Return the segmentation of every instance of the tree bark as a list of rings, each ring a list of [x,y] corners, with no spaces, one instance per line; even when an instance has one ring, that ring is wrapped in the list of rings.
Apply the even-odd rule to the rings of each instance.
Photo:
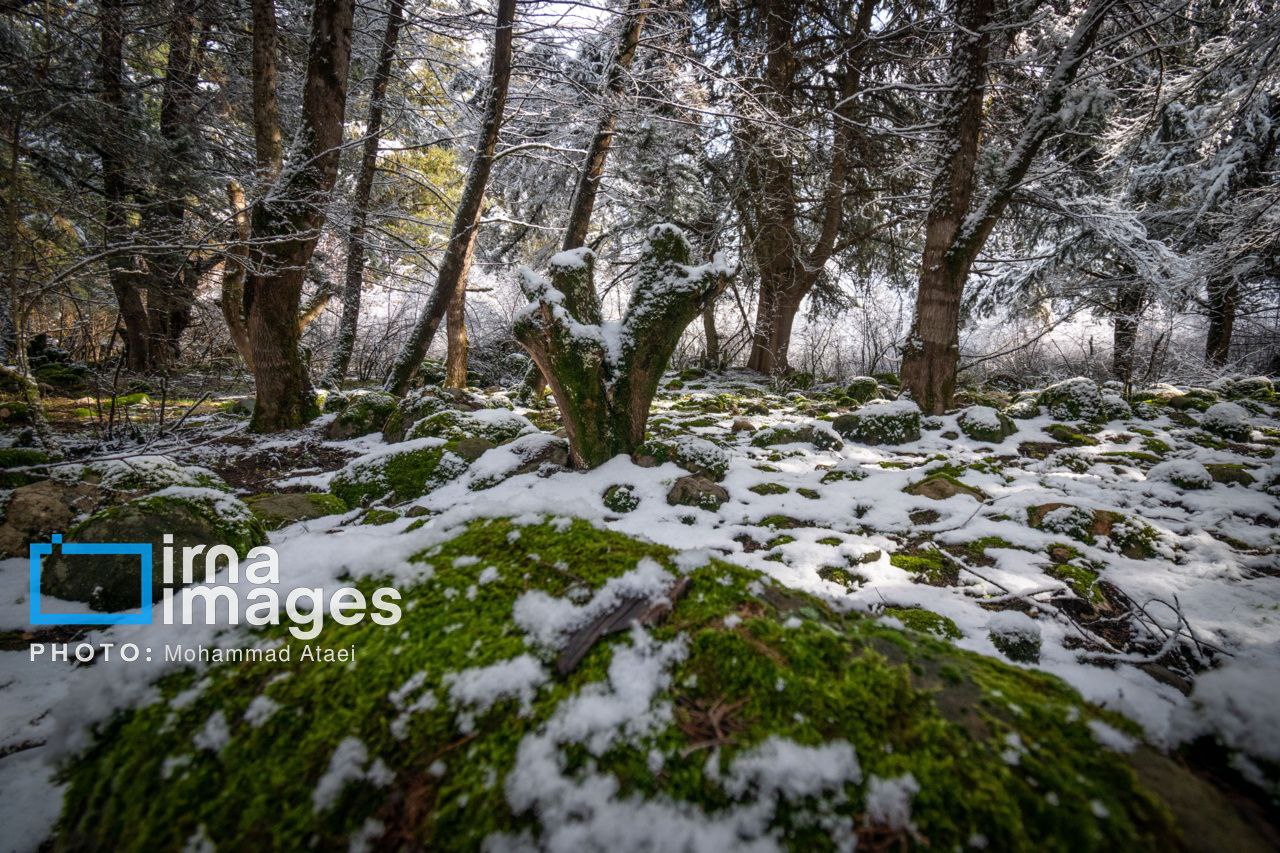
[[[1117,290],[1114,314],[1112,371],[1114,378],[1128,384],[1133,376],[1135,349],[1140,318],[1145,301],[1145,288],[1139,280],[1121,283]]]
[[[841,225],[853,138],[850,120],[854,97],[860,86],[868,34],[875,6],[871,0],[863,0],[846,36],[850,46],[839,73],[839,94],[832,112],[831,160],[818,213],[819,234],[806,252],[799,230],[800,207],[794,177],[795,166],[776,140],[756,138],[750,130],[742,137],[749,150],[746,178],[758,199],[750,229],[753,256],[760,275],[760,294],[748,368],[769,375],[785,373],[792,330],[798,310],[832,254]],[[798,70],[794,41],[800,10],[796,3],[785,2],[770,10],[766,25],[766,65],[761,99],[781,122],[789,113]]]
[[[1207,287],[1209,324],[1206,340],[1205,358],[1208,363],[1220,367],[1225,365],[1229,358],[1232,337],[1239,296],[1239,284],[1236,278],[1230,276],[1210,279]]]
[[[721,360],[719,338],[715,322],[715,302],[711,302],[702,309],[702,321],[704,334],[705,346],[703,363],[707,369],[719,369]]]
[[[396,54],[396,47],[404,16],[404,0],[389,0],[386,22],[374,76],[364,142],[353,202],[352,221],[347,240],[347,256],[342,297],[342,311],[336,348],[322,384],[336,389],[341,386],[350,362],[356,338],[364,278],[365,256],[365,235],[384,117],[386,95]]]
[[[254,0],[254,100],[255,140],[260,173],[275,179],[270,191],[253,205],[250,216],[253,240],[249,250],[249,272],[245,285],[246,330],[256,388],[256,404],[250,428],[265,433],[298,427],[319,413],[300,347],[299,315],[304,275],[325,218],[325,205],[337,177],[344,119],[353,11],[353,0],[315,0],[297,150],[288,170],[283,169],[275,87],[275,19],[272,0]]]
[[[169,164],[168,171],[159,182],[161,197],[150,206],[142,226],[143,234],[159,243],[178,244],[179,248],[160,251],[150,257],[146,279],[149,344],[149,367],[156,370],[166,369],[179,352],[179,339],[189,324],[197,275],[190,267],[181,239],[187,192],[186,170],[191,156],[187,137],[190,132],[191,108],[198,81],[198,57],[194,42],[195,18],[190,0],[175,0],[171,14],[168,57],[161,101],[159,128]]]
[[[565,426],[576,466],[591,469],[621,453],[632,453],[643,441],[650,406],[663,372],[684,330],[726,286],[732,271],[718,260],[698,267],[689,266],[689,246],[678,228],[663,224],[652,228],[632,296],[617,334],[617,346],[610,347],[593,284],[593,257],[589,249],[570,250],[553,257],[548,278],[523,269],[519,283],[532,303],[522,312],[513,329],[516,339],[526,348],[550,385]]]
[[[147,314],[142,295],[142,277],[133,254],[119,251],[118,246],[129,241],[128,212],[128,181],[125,174],[124,155],[116,136],[108,136],[102,144],[102,176],[105,207],[104,228],[108,254],[108,279],[119,304],[121,318],[125,326],[126,364],[130,370],[142,371],[148,368],[149,331]],[[100,0],[100,39],[98,73],[101,100],[105,108],[104,119],[110,126],[122,122],[125,115],[123,76],[124,21],[122,0]]]
[[[228,257],[224,264],[220,305],[235,347],[248,369],[253,370],[252,351],[249,345],[245,312],[245,282],[247,277],[248,247],[252,237],[252,230],[243,189],[239,183],[233,180],[228,183],[226,190],[235,230],[235,240],[229,244]]]
[[[465,297],[466,283],[464,278],[455,290],[446,312],[446,335],[447,349],[444,387],[459,389],[465,388],[467,384],[468,340],[465,322]]]
[[[464,188],[457,208],[449,242],[442,260],[436,285],[426,306],[397,357],[384,384],[386,391],[403,396],[415,377],[438,326],[458,288],[464,286],[471,262],[486,188],[494,157],[512,70],[512,43],[515,0],[499,0],[490,73],[490,84],[484,117]]]
[[[903,352],[902,382],[925,413],[942,414],[951,404],[958,369],[960,309],[964,286],[973,263],[1030,168],[1043,142],[1061,123],[1060,109],[1066,94],[1115,0],[1092,0],[1063,49],[1027,125],[981,203],[973,206],[976,164],[982,125],[990,35],[986,30],[993,15],[993,0],[962,0],[957,5],[957,26],[950,68],[951,91],[940,127],[945,149],[933,185],[913,325]]]

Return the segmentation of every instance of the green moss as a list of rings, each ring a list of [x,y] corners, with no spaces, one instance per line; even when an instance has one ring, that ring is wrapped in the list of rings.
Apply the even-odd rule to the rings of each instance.
[[[0,448],[0,470],[44,464],[49,461],[48,456],[45,452],[37,449],[27,448],[7,447],[9,448]]]
[[[641,499],[636,495],[633,486],[626,484],[616,484],[608,487],[603,496],[603,501],[606,507],[614,512],[623,513],[629,513],[638,507]]]
[[[1150,453],[1139,451],[1107,451],[1100,454],[1100,457],[1104,459],[1129,461],[1141,465],[1153,465],[1159,463],[1162,459],[1158,456]]]
[[[758,495],[771,495],[784,494],[790,492],[789,488],[780,484],[769,482],[761,483],[751,486],[748,490]]]
[[[1063,581],[1080,597],[1094,604],[1099,604],[1105,599],[1097,584],[1098,578],[1098,572],[1090,567],[1074,564],[1060,563],[1049,567],[1046,571],[1050,576]]]
[[[822,566],[817,573],[823,579],[840,585],[850,590],[855,589],[867,580],[860,575],[842,567],[830,566]]]
[[[1204,467],[1216,483],[1236,484],[1248,487],[1256,482],[1256,478],[1251,474],[1248,466],[1242,464],[1226,463],[1206,463]]]
[[[299,520],[315,518],[345,513],[348,507],[341,499],[331,493],[266,493],[247,497],[244,501],[269,530],[278,529]]]
[[[947,639],[960,639],[963,635],[952,619],[922,608],[885,607],[883,614],[898,619],[909,629],[919,632],[929,634]]]
[[[859,481],[864,479],[869,475],[860,468],[850,467],[831,469],[825,472],[820,481],[823,485],[842,481]]]
[[[958,567],[939,550],[922,550],[913,553],[897,552],[890,555],[890,564],[916,576],[916,581],[935,586],[954,586],[958,580]]]
[[[388,497],[398,502],[407,501],[427,493],[460,475],[467,467],[466,461],[447,451],[445,447],[437,445],[355,460],[337,473],[330,484],[331,491],[349,506],[365,505],[373,500]]]
[[[1044,432],[1060,443],[1075,447],[1088,446],[1095,446],[1099,443],[1097,439],[1083,433],[1076,428],[1066,424],[1056,423],[1044,428]]]
[[[475,716],[466,734],[445,694],[446,673],[497,663],[529,651],[510,619],[513,601],[532,587],[561,598],[575,586],[597,587],[649,556],[670,567],[670,551],[576,522],[568,528],[496,521],[476,523],[418,559],[436,574],[403,590],[415,605],[393,629],[365,622],[325,628],[323,646],[359,649],[350,667],[299,662],[302,644],[278,628],[264,632],[294,652],[290,663],[211,666],[196,701],[172,702],[196,677],[182,672],[160,683],[160,700],[117,716],[65,770],[66,796],[55,848],[79,846],[87,839],[104,848],[180,849],[199,832],[217,847],[291,850],[344,848],[369,818],[382,822],[386,834],[374,846],[476,849],[495,833],[526,833],[535,846],[540,838],[536,813],[512,814],[503,788],[522,738],[542,725],[566,699],[603,680],[614,650],[632,644],[626,632],[599,642],[574,672],[543,687],[525,715],[509,700]],[[653,636],[660,643],[682,638],[684,652],[659,699],[674,715],[650,734],[622,739],[594,755],[574,744],[561,750],[561,771],[585,783],[599,773],[625,797],[701,810],[712,820],[736,803],[712,775],[770,736],[812,747],[842,741],[854,749],[861,778],[807,802],[764,812],[771,834],[791,849],[831,849],[834,841],[813,814],[846,816],[861,830],[867,778],[912,774],[921,788],[912,804],[913,832],[938,850],[962,847],[980,833],[993,849],[1166,849],[1179,843],[1167,815],[1119,754],[1098,747],[1087,724],[1097,718],[1123,728],[1123,722],[1086,704],[1059,680],[968,653],[925,634],[907,633],[853,615],[840,615],[802,594],[782,591],[747,570],[716,561],[691,573],[689,589]],[[357,737],[395,778],[389,785],[349,784],[326,810],[313,808],[313,794],[339,741]],[[223,715],[232,737],[219,754],[193,748],[192,738],[215,712]],[[405,717],[397,738],[389,726],[420,693],[411,691],[397,707],[391,696],[415,676],[439,701]],[[281,707],[256,728],[243,718],[250,702],[263,694]],[[500,577],[469,596],[447,594],[471,586],[485,566],[497,568]],[[1003,759],[1012,735],[1024,746],[1016,765]],[[714,729],[706,724],[707,709],[726,708]],[[662,757],[661,773],[651,770],[654,755]]]
[[[1141,443],[1142,447],[1148,452],[1158,457],[1162,457],[1171,452],[1172,448],[1165,442],[1157,438],[1151,437],[1145,437]]]
[[[817,500],[821,499],[821,495],[817,490],[806,487],[801,487],[796,489],[796,493],[807,499],[813,500]]]
[[[781,534],[771,538],[766,544],[766,547],[772,548],[777,547],[795,542],[795,537],[787,534]]]
[[[401,517],[399,513],[391,510],[374,508],[366,511],[360,519],[361,524],[377,526],[388,524],[397,520]]]

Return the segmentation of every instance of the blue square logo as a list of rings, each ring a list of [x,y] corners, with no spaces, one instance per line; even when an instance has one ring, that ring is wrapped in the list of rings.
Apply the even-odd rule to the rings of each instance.
[[[152,623],[152,604],[150,595],[152,576],[152,546],[148,543],[63,543],[61,534],[53,534],[50,543],[31,543],[29,551],[30,572],[29,613],[31,625],[135,625]],[[139,558],[141,571],[139,602],[141,613],[127,613],[58,614],[42,612],[40,586],[41,563],[43,556],[52,554],[58,545],[64,555],[135,555]]]

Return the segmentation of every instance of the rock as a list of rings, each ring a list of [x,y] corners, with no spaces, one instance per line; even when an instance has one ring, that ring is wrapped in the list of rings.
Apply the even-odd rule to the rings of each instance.
[[[1232,381],[1227,387],[1226,396],[1230,399],[1244,399],[1269,400],[1273,399],[1275,395],[1274,385],[1268,377],[1262,376],[1255,376]]]
[[[1214,479],[1204,465],[1192,460],[1178,459],[1162,462],[1153,466],[1147,473],[1147,481],[1167,482],[1179,488],[1188,490],[1207,489],[1213,485]]]
[[[1032,619],[1019,611],[1007,610],[994,613],[988,623],[989,638],[995,647],[1010,660],[1021,663],[1037,663],[1040,657],[1041,641],[1040,626]]]
[[[475,397],[462,390],[427,387],[410,393],[400,400],[383,425],[383,440],[391,444],[405,440],[409,429],[419,421],[438,412],[450,409],[461,411],[475,411],[486,407],[484,399]]]
[[[1126,729],[1115,715],[1088,702],[1057,677],[1016,667],[795,591],[785,593],[762,574],[714,558],[699,567],[677,566],[672,550],[577,521],[567,524],[477,521],[413,560],[434,567],[429,580],[396,575],[404,599],[417,602],[394,627],[325,623],[324,644],[336,649],[360,643],[359,666],[285,665],[289,680],[269,684],[262,666],[210,663],[198,702],[172,702],[173,690],[144,691],[108,725],[86,731],[86,747],[68,755],[61,769],[66,799],[50,848],[74,847],[88,838],[104,849],[124,848],[144,837],[154,849],[181,849],[193,834],[222,850],[285,846],[300,838],[316,850],[343,848],[374,820],[399,833],[408,799],[413,801],[413,842],[427,849],[495,846],[696,849],[765,847],[826,849],[891,835],[865,818],[875,779],[911,778],[923,793],[911,801],[909,827],[884,846],[966,849],[979,832],[991,850],[1179,850],[1207,839],[1231,839],[1225,850],[1266,849],[1244,819],[1207,798],[1194,773],[1153,751],[1102,749],[1093,732],[1102,724]],[[555,678],[549,664],[573,634],[527,616],[586,603],[640,568],[650,581],[637,598],[689,579],[662,626],[601,636],[571,678]],[[331,766],[353,772],[330,808],[316,808],[317,779]],[[231,742],[222,755],[191,746],[210,718],[227,721]],[[479,703],[464,688],[500,673],[527,675]],[[244,720],[245,708],[264,695],[283,707],[259,728]],[[598,726],[573,726],[587,706],[618,711]],[[272,633],[297,657],[309,644],[278,630]],[[270,803],[280,833],[264,835],[262,803]],[[1258,724],[1240,733],[1262,743],[1272,729]],[[620,841],[615,830],[638,814],[645,818]],[[1180,784],[1200,786],[1173,800],[1163,794]],[[926,618],[936,633],[951,634],[946,621]],[[377,836],[374,846],[395,846],[400,837]],[[422,756],[443,756],[428,774]],[[188,760],[164,781],[176,755]],[[356,747],[358,762],[337,761]],[[1183,829],[1183,815],[1202,822]]]
[[[960,495],[965,495],[973,498],[981,502],[987,500],[988,496],[980,489],[966,484],[947,474],[935,474],[908,486],[903,490],[905,493],[935,500],[943,500]]]
[[[1039,395],[1035,392],[1021,392],[1011,404],[1004,409],[1004,414],[1013,419],[1023,420],[1039,417],[1041,409],[1037,401]]]
[[[470,412],[444,410],[428,416],[414,424],[407,433],[409,439],[431,437],[454,440],[470,437],[483,438],[494,446],[508,442],[522,435],[535,432],[537,428],[524,417],[504,409],[484,409]]]
[[[856,404],[861,405],[873,399],[881,398],[879,382],[874,377],[860,376],[851,380],[845,391],[845,395],[853,400]]]
[[[296,493],[265,493],[246,498],[245,502],[268,530],[275,530],[303,520],[307,520],[345,513],[348,508],[341,499],[329,493],[298,492]]]
[[[398,404],[398,399],[389,393],[378,391],[356,391],[347,395],[345,404],[337,416],[325,427],[325,437],[331,440],[342,440],[365,435],[379,431]]]
[[[756,426],[750,421],[743,418],[738,418],[733,421],[731,428],[731,432],[735,434],[743,432],[755,432]]]
[[[153,558],[152,585],[148,603],[159,599],[164,585],[160,559],[164,534],[172,534],[175,553],[188,546],[230,545],[241,558],[252,548],[268,541],[263,526],[242,501],[216,490],[180,487],[166,490],[100,511],[74,527],[65,537],[66,542],[104,543],[151,543]],[[68,556],[56,551],[44,560],[40,583],[42,593],[66,600],[87,602],[94,610],[114,611],[137,608],[140,604],[139,559],[133,555],[109,556]]]
[[[985,406],[973,406],[963,410],[957,418],[957,424],[965,435],[974,440],[993,443],[998,443],[1017,432],[1017,428],[1009,417],[993,408]]]
[[[1039,406],[1047,407],[1054,418],[1060,420],[1093,420],[1103,417],[1106,411],[1101,390],[1095,381],[1082,377],[1075,377],[1049,386],[1040,393],[1036,401]]]
[[[683,435],[670,439],[646,441],[633,454],[633,461],[641,467],[652,467],[671,462],[694,473],[716,481],[724,478],[729,466],[729,456],[723,449],[709,440],[694,436]]]
[[[77,396],[94,389],[93,372],[85,364],[47,363],[33,368],[31,372],[35,380],[55,393],[64,396]]]
[[[570,450],[567,441],[559,437],[540,432],[522,436],[507,444],[500,446],[476,461],[472,468],[472,479],[469,488],[475,490],[490,488],[505,480],[518,475],[535,472],[544,475],[568,468],[570,460]]]
[[[766,447],[797,443],[806,443],[823,450],[839,450],[843,448],[843,442],[829,424],[820,421],[809,424],[770,427],[760,430],[753,438],[751,444],[756,447]]]
[[[33,466],[44,465],[50,461],[48,454],[41,450],[30,447],[0,447],[0,488],[13,488],[44,479],[48,476],[48,468],[31,471],[21,470]]]
[[[400,443],[392,448],[379,450],[353,460],[335,474],[330,485],[330,490],[350,507],[365,506],[377,499],[389,498],[396,502],[404,502],[423,495],[456,478],[469,468],[467,461],[447,449],[443,440],[436,438],[424,438]]]
[[[92,463],[84,468],[84,477],[96,481],[105,489],[132,496],[145,494],[176,486],[190,487],[230,492],[230,486],[211,470],[196,465],[181,465],[168,457],[160,455],[147,455]]]
[[[690,506],[714,511],[728,499],[728,493],[723,487],[701,475],[687,475],[676,480],[667,496],[667,504]]]
[[[1201,428],[1231,440],[1245,442],[1251,440],[1252,428],[1248,411],[1238,404],[1229,402],[1215,404],[1205,411],[1200,421]]]
[[[895,401],[871,401],[854,412],[837,417],[832,425],[836,433],[845,438],[867,444],[899,444],[918,440],[920,436],[921,411],[915,403],[909,400],[900,399]]]
[[[0,558],[27,556],[29,543],[36,540],[45,541],[51,534],[67,532],[75,519],[94,510],[101,499],[101,490],[94,484],[83,482],[62,482],[50,479],[24,485],[15,489],[4,506],[3,524],[0,524]]]
[[[1066,424],[1054,423],[1044,428],[1044,432],[1054,439],[1061,445],[1074,447],[1095,446],[1099,443],[1097,439],[1081,432],[1076,428]]]
[[[448,443],[448,448],[453,452],[468,462],[476,462],[485,452],[499,446],[486,438],[476,436],[468,436]]]
[[[604,493],[603,498],[604,505],[613,512],[622,513],[631,512],[639,506],[640,500],[632,486],[628,484],[615,484],[608,487]]]
[[[1214,482],[1226,484],[1236,484],[1247,487],[1255,483],[1256,479],[1245,466],[1240,464],[1224,463],[1216,464],[1210,463],[1203,466],[1212,478]]]

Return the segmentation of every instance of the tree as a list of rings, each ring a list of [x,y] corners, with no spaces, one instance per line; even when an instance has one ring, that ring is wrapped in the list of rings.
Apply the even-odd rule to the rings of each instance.
[[[684,330],[725,287],[733,271],[721,256],[702,266],[689,266],[689,246],[679,228],[661,224],[650,229],[626,312],[619,323],[604,322],[593,280],[595,255],[586,247],[559,253],[551,259],[548,278],[522,268],[519,285],[531,302],[517,319],[513,331],[548,381],[565,426],[575,466],[591,469],[621,453],[631,453],[643,442],[649,409],[661,377]]]
[[[493,49],[489,77],[489,87],[484,114],[462,195],[456,209],[453,226],[434,290],[398,355],[384,384],[386,391],[402,395],[407,391],[418,371],[441,320],[459,288],[464,287],[474,250],[486,188],[494,158],[512,71],[512,49],[515,0],[498,0]]]
[[[404,16],[404,0],[389,0],[386,20],[375,71],[364,140],[352,207],[352,221],[347,237],[347,256],[342,297],[342,315],[334,353],[323,384],[333,387],[340,387],[350,361],[356,337],[364,278],[365,256],[365,234],[381,138],[386,96],[396,53],[396,47]]]
[[[336,179],[342,139],[353,12],[353,0],[317,0],[314,5],[300,127],[287,159],[284,152],[276,88],[276,18],[272,0],[253,0],[253,124],[258,176],[267,189],[250,207],[250,237],[244,293],[245,333],[257,395],[251,428],[264,433],[298,427],[319,413],[300,347],[299,317],[304,275],[325,218],[325,205]]]
[[[959,321],[964,288],[973,264],[1027,174],[1043,143],[1062,123],[1061,106],[1114,0],[1093,0],[1079,18],[1041,90],[1030,116],[984,196],[975,205],[976,173],[983,122],[994,0],[958,0],[949,73],[949,90],[939,128],[942,141],[925,228],[925,238],[914,319],[903,354],[901,380],[924,412],[941,414],[950,406],[959,362]]]

